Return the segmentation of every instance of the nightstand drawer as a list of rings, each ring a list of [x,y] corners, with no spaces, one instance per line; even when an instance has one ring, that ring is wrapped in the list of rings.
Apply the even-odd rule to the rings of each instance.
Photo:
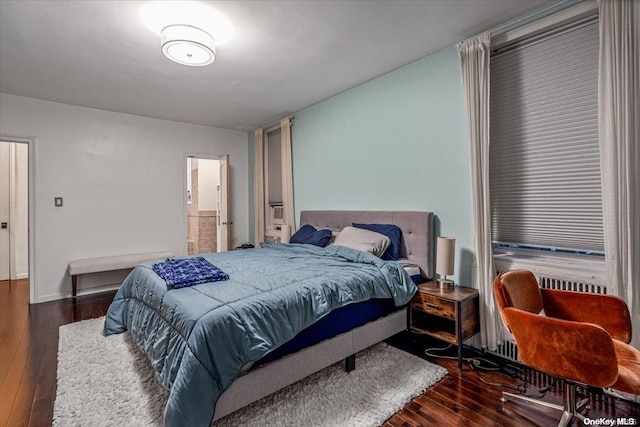
[[[427,313],[453,320],[456,318],[455,311],[455,302],[446,300],[430,295],[424,294],[420,292],[417,292],[412,301],[412,308]]]

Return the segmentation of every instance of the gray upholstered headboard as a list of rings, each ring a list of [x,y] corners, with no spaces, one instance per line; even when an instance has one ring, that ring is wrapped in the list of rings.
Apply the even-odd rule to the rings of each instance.
[[[319,229],[330,229],[334,231],[340,231],[345,227],[350,226],[355,223],[396,224],[402,231],[401,256],[410,260],[421,267],[424,278],[434,278],[434,221],[432,212],[410,211],[353,211],[329,210],[323,211],[317,210],[315,211],[302,211],[300,217],[300,225],[309,224]]]

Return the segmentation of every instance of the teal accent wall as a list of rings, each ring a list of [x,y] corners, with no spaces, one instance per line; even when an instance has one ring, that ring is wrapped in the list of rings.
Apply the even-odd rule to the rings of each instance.
[[[463,285],[471,285],[472,201],[469,171],[470,153],[460,65],[456,49],[452,47],[431,55],[295,113],[292,139],[295,207],[297,219],[301,210],[318,209],[425,210],[436,213],[436,235],[456,237],[456,281]]]

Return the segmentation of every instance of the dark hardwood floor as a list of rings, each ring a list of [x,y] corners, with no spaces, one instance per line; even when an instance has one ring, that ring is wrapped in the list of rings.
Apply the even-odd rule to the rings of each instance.
[[[28,303],[29,297],[28,280],[0,281],[0,426],[46,426],[51,424],[56,387],[58,328],[66,323],[104,316],[115,292],[79,297],[75,306],[70,299],[32,305]],[[501,387],[488,385],[483,382],[513,386],[520,384],[520,380],[498,372],[475,372],[466,366],[462,372],[458,372],[456,360],[432,359],[447,368],[450,374],[436,385],[414,399],[402,410],[386,421],[384,427],[399,426],[555,426],[558,420],[523,406],[510,403],[502,404],[500,400]],[[633,417],[640,422],[640,405],[595,396],[591,403],[591,409],[584,414],[592,418],[604,418]],[[425,343],[407,334],[392,340],[392,344],[400,346],[420,354]],[[544,380],[532,372],[527,378],[532,383],[539,383],[529,387],[528,394],[534,394]],[[556,387],[545,396],[545,400],[560,402],[562,396]]]
[[[57,354],[58,346],[58,328],[62,325],[76,321],[103,316],[114,296],[114,292],[79,298],[75,308],[71,299],[29,305],[29,289],[28,280],[0,281],[0,426],[46,426],[51,424],[56,388]]]

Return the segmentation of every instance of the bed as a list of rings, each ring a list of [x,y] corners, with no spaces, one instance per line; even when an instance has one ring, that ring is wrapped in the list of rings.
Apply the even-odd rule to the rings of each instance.
[[[229,274],[230,280],[222,284],[205,284],[178,290],[168,290],[165,282],[151,270],[151,262],[137,267],[124,282],[107,314],[105,334],[129,330],[137,345],[152,361],[159,381],[171,391],[164,418],[166,425],[205,425],[342,359],[353,362],[352,355],[407,328],[407,304],[416,288],[402,267],[394,262],[385,262],[374,256],[343,247],[317,248],[307,245],[266,245],[263,249],[236,251],[232,253],[211,254],[210,260]],[[401,255],[420,267],[425,277],[432,277],[433,216],[427,212],[322,211],[302,211],[300,223],[338,231],[354,222],[396,224],[403,232]],[[392,301],[401,308],[382,311],[347,331],[339,330],[335,336],[322,338],[320,342],[308,342],[291,354],[286,351],[273,360],[262,360],[304,335],[316,323],[340,314],[346,320],[369,299]],[[240,375],[242,368],[257,361],[261,364]]]

